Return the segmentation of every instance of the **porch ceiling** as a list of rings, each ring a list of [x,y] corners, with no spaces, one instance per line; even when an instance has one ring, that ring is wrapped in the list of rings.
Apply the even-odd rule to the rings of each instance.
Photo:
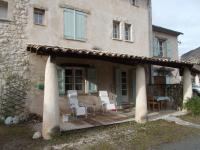
[[[39,55],[49,55],[53,57],[73,57],[80,58],[95,59],[109,61],[115,63],[119,63],[129,65],[143,64],[147,64],[163,66],[171,67],[176,68],[181,68],[186,67],[193,68],[194,65],[198,65],[190,62],[184,61],[182,61],[172,60],[160,58],[153,58],[140,56],[136,56],[127,54],[113,53],[108,51],[94,50],[79,49],[65,48],[60,47],[56,46],[36,45],[29,44],[27,47],[27,51],[38,54]]]

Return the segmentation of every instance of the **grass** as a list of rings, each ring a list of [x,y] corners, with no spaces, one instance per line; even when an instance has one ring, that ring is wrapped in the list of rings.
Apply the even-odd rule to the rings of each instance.
[[[198,133],[200,133],[199,130],[185,127],[174,124],[176,123],[171,123],[164,121],[157,121],[155,122],[150,122],[144,125],[135,124],[134,126],[135,132],[127,141],[127,139],[123,137],[123,134],[116,137],[112,138],[112,143],[114,144],[108,144],[111,142],[104,142],[105,145],[99,144],[94,145],[89,149],[93,150],[96,146],[97,147],[101,150],[106,150],[125,149],[144,150],[164,143],[168,143],[178,141],[188,136],[194,135]],[[106,147],[106,148],[103,147],[107,146]]]
[[[200,124],[200,116],[196,116],[189,114],[187,115],[186,115],[179,117],[183,120],[194,123],[199,124]]]
[[[6,150],[13,149],[27,150],[25,149],[34,150],[38,150],[42,149],[46,146],[50,146],[60,144],[68,143],[74,145],[71,147],[65,147],[66,150],[71,149],[101,150],[121,150],[125,149],[130,150],[134,149],[135,150],[144,150],[160,144],[165,143],[177,141],[182,139],[188,136],[199,134],[200,130],[181,126],[171,123],[164,121],[157,121],[153,122],[149,122],[146,124],[137,124],[133,122],[110,126],[94,128],[86,130],[79,130],[71,132],[66,132],[61,134],[55,135],[54,139],[48,141],[40,140],[42,139],[36,140],[32,140],[31,138],[34,132],[30,129],[29,125],[19,125],[11,127],[7,127],[3,125],[0,125],[0,145],[4,148],[1,148]]]

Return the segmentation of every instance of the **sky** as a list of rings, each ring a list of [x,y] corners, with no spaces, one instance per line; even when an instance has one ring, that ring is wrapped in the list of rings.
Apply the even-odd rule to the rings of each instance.
[[[152,6],[153,24],[167,28],[184,33],[184,35],[180,35],[179,38],[179,42],[180,40],[181,44],[179,44],[179,55],[181,55],[200,46],[200,0],[152,0]]]

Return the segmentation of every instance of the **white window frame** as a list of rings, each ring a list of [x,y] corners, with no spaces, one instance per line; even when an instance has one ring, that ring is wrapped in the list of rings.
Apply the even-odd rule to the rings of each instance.
[[[133,35],[132,30],[132,24],[128,23],[125,23],[124,26],[124,40],[129,42],[133,42],[132,33]],[[129,39],[126,39],[126,25],[128,25],[130,29],[129,32]]]
[[[45,9],[35,8],[33,10],[33,22],[35,25],[39,25],[44,26],[45,24],[45,16],[46,12]],[[41,18],[42,20],[42,22],[40,22],[39,16],[43,18]],[[36,19],[36,14],[37,16],[37,22]]]
[[[1,10],[6,12],[4,12],[5,14],[1,16],[0,15],[0,19],[6,20],[7,18],[8,20],[8,2],[0,0],[0,8],[4,10]]]
[[[121,40],[121,22],[116,20],[113,20],[112,25],[112,29],[113,27],[112,32],[112,38],[115,40]],[[114,33],[115,31],[114,32],[115,27],[114,29],[114,24],[118,24],[118,33]],[[116,35],[117,35],[117,37],[113,36]]]
[[[121,77],[120,81],[121,79],[121,95],[124,96],[128,96],[128,75],[127,71],[121,71],[120,74],[121,72]],[[123,80],[124,78],[126,81],[127,82],[122,82]],[[124,91],[126,91],[126,94],[123,94]],[[125,76],[122,75],[124,72],[125,74]],[[125,85],[125,88],[123,88],[123,85]]]
[[[136,0],[129,0],[131,4],[131,5],[136,6]]]
[[[157,44],[159,52],[159,57],[165,57],[167,49],[165,46],[167,40],[165,39],[157,38],[158,40],[158,46]],[[160,43],[161,41],[162,45],[160,45]],[[162,47],[162,52],[161,50]]]
[[[85,84],[86,86],[85,81],[85,69],[81,67],[64,67],[65,71],[68,69],[68,70],[72,70],[72,75],[73,81],[72,86],[72,90],[76,90],[75,86],[77,85],[75,84],[82,84],[82,90],[77,90],[79,94],[80,93],[84,93],[85,91]],[[75,80],[76,76],[75,75],[75,71],[77,70],[82,70],[82,83],[76,83]],[[65,78],[65,90],[67,90],[66,87],[67,83]],[[66,79],[66,75],[65,73],[65,77]]]

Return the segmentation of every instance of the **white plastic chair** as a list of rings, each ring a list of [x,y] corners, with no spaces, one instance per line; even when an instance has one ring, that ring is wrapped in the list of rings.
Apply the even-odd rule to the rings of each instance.
[[[75,90],[68,90],[67,92],[67,96],[69,100],[70,107],[73,111],[74,115],[76,115],[76,117],[79,116],[83,116],[83,115],[87,117],[87,107],[82,104],[79,104],[77,96],[77,91]]]
[[[110,103],[109,97],[108,96],[108,92],[106,91],[99,91],[99,97],[102,105],[106,111],[117,111],[116,107],[114,103]]]

